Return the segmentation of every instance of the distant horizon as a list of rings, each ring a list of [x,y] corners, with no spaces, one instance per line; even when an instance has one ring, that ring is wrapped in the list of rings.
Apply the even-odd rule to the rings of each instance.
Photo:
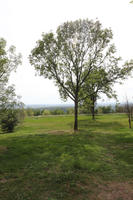
[[[57,103],[53,104],[24,104],[24,107],[28,108],[29,107],[33,108],[46,107],[74,107],[74,103],[65,103],[59,104],[61,103]],[[97,105],[100,106],[106,106],[111,105],[112,106],[116,105],[117,101],[113,101],[111,102],[98,102]],[[124,104],[126,102],[117,102],[120,104]]]

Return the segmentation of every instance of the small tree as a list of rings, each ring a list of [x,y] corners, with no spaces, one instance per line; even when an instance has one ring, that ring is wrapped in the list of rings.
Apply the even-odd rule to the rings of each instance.
[[[106,69],[106,73],[110,69],[117,77],[123,73],[129,71],[129,68],[121,69],[118,65],[120,58],[117,58],[114,56],[115,52],[115,46],[110,44],[110,40],[112,39],[112,31],[109,29],[103,29],[99,21],[94,22],[93,20],[77,20],[73,22],[67,22],[58,27],[55,34],[51,32],[47,34],[42,34],[42,39],[38,41],[36,47],[32,51],[30,57],[30,62],[36,69],[40,76],[44,76],[44,78],[53,79],[55,83],[59,88],[60,95],[65,101],[68,97],[74,101],[74,114],[75,118],[74,123],[74,130],[77,131],[78,129],[78,105],[81,100],[87,98],[89,94],[82,96],[82,90],[84,83],[90,76],[91,72],[97,69]]]
[[[13,131],[15,127],[19,122],[17,114],[17,111],[12,109],[9,109],[5,111],[2,116],[1,121],[1,126],[2,132],[6,132],[6,133],[10,132],[14,132]]]
[[[45,115],[50,115],[52,113],[47,109],[45,109],[42,114]]]
[[[33,109],[31,108],[27,108],[26,110],[27,116],[33,116],[34,114]]]
[[[23,104],[19,101],[19,97],[16,96],[14,87],[13,86],[9,86],[5,91],[4,89],[5,94],[0,97],[0,120],[1,128],[3,132],[13,132],[13,131],[15,127],[23,118],[22,114],[23,108]]]
[[[115,112],[118,113],[125,113],[125,105],[123,104],[121,104],[117,102],[115,106]]]
[[[69,116],[70,115],[74,114],[74,108],[68,108],[66,112]]]
[[[8,50],[6,47],[6,41],[2,38],[0,38],[0,123],[1,127],[4,132],[12,132],[17,124],[19,120],[18,119],[18,115],[19,111],[18,108],[20,108],[20,104],[22,105],[18,100],[17,95],[16,97],[14,86],[7,86],[9,77],[11,72],[11,71],[15,70],[17,66],[21,63],[21,56],[19,53],[17,56],[14,45],[13,47],[12,45]]]
[[[64,111],[64,110],[58,108],[53,110],[52,109],[51,114],[56,115],[61,115],[65,114]]]
[[[91,72],[89,79],[86,79],[86,80],[83,87],[83,95],[87,96],[88,94],[88,97],[84,99],[83,100],[81,103],[85,108],[86,109],[90,110],[92,116],[93,121],[95,118],[95,110],[97,101],[100,97],[101,94],[105,94],[108,98],[115,98],[117,97],[115,92],[112,88],[114,83],[120,79],[124,79],[126,78],[126,74],[121,75],[121,77],[118,73],[117,75],[112,73],[112,69],[111,68],[107,70],[109,71],[107,72],[106,73],[106,69],[98,69]]]

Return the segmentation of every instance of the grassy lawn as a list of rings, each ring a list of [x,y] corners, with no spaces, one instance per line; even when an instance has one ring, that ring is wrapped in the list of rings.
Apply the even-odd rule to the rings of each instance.
[[[79,133],[73,134],[73,116],[56,116],[42,117],[26,118],[23,124],[16,128],[15,132],[11,134],[0,134],[0,200],[133,200],[133,129],[128,129],[128,122],[125,115],[109,114],[111,115],[105,115],[97,116],[96,121],[92,121],[90,116],[79,116]]]

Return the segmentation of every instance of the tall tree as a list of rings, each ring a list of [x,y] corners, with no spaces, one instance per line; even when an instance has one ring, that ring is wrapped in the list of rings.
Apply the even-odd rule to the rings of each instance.
[[[120,76],[121,72],[121,69],[118,65],[120,58],[116,58],[114,55],[115,53],[115,49],[114,45],[111,45],[110,42],[112,38],[112,31],[109,29],[103,29],[99,21],[87,20],[77,20],[73,22],[67,22],[59,26],[55,34],[52,32],[46,34],[42,34],[42,39],[37,41],[37,45],[32,51],[30,57],[30,62],[36,69],[40,76],[44,76],[44,78],[53,79],[58,87],[61,96],[65,101],[68,97],[74,101],[75,109],[75,115],[74,130],[77,131],[78,129],[78,104],[86,95],[81,96],[83,84],[89,77],[92,71],[103,68],[107,71],[110,69],[116,76]]]

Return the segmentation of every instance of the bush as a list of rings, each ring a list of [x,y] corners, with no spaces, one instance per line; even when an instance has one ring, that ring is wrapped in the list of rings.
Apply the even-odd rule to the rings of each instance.
[[[34,108],[33,110],[33,114],[34,116],[38,116],[42,115],[42,109],[40,108]]]
[[[71,114],[70,115],[74,114],[74,108],[68,108],[67,110],[67,114]]]
[[[34,114],[33,110],[29,108],[27,108],[26,111],[27,116],[33,116]]]
[[[65,110],[60,109],[56,109],[50,112],[52,113],[50,114],[55,115],[61,115],[65,114],[64,111]]]
[[[49,110],[45,109],[42,114],[45,115],[50,115],[51,114]]]
[[[1,128],[2,132],[8,133],[9,132],[13,132],[15,127],[19,122],[18,115],[18,111],[16,110],[9,109],[7,110],[2,114],[1,119]]]
[[[111,106],[102,106],[98,107],[97,111],[98,109],[98,113],[104,113],[104,114],[108,113],[112,113],[113,111]]]

